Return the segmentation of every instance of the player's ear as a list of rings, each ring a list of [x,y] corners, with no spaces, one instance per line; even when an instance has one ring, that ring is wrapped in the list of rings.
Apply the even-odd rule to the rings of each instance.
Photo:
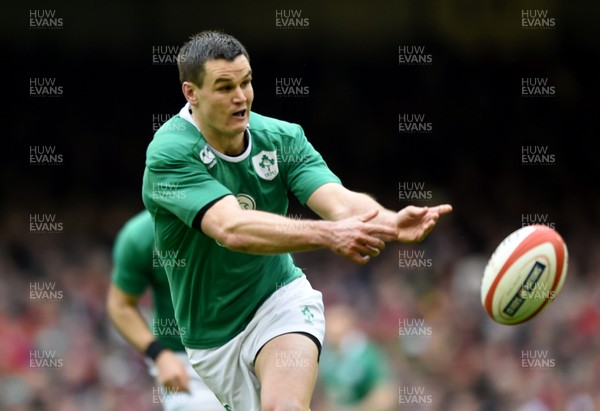
[[[194,105],[197,103],[197,99],[196,92],[197,86],[190,82],[186,81],[185,80],[182,84],[182,91],[186,99],[190,104]]]

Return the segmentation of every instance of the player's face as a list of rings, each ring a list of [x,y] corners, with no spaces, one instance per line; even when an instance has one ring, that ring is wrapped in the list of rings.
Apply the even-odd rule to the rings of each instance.
[[[241,55],[232,61],[227,61],[223,59],[215,60],[210,60],[205,63],[205,72],[203,86],[197,89],[197,117],[200,123],[200,127],[203,133],[209,133],[218,138],[232,138],[243,134],[248,124],[252,101],[254,96],[251,82],[252,78],[251,66],[245,56]]]

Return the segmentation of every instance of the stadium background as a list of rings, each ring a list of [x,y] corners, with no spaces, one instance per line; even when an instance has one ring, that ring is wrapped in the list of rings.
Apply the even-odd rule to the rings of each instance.
[[[359,309],[370,336],[384,348],[398,375],[397,387],[423,388],[432,400],[425,410],[600,410],[600,296],[598,292],[600,168],[592,145],[598,136],[598,11],[598,2],[518,1],[454,1],[349,3],[294,1],[188,3],[173,1],[103,3],[31,2],[3,6],[2,43],[4,69],[2,122],[8,147],[3,154],[0,197],[0,409],[13,411],[157,409],[142,359],[123,343],[107,320],[104,304],[110,269],[110,246],[122,223],[142,207],[140,187],[145,151],[156,123],[178,111],[183,103],[175,64],[159,63],[193,33],[207,28],[222,29],[238,37],[250,52],[254,73],[255,111],[302,124],[309,139],[349,188],[374,194],[385,206],[398,209],[410,203],[399,198],[411,190],[428,197],[417,204],[451,203],[455,208],[424,243],[414,246],[391,245],[378,260],[361,269],[325,251],[296,256],[327,302],[349,300]],[[553,225],[569,244],[570,268],[562,295],[542,316],[520,327],[504,327],[490,323],[479,304],[479,283],[484,262],[504,235],[533,220]],[[416,341],[399,337],[399,320],[423,321],[431,335]],[[400,133],[399,115],[422,115],[431,133]],[[523,28],[523,10],[546,11],[556,24],[545,28]],[[523,97],[522,78],[546,79],[556,92]],[[402,66],[398,60],[406,46],[420,48],[431,64]],[[31,11],[53,12],[63,23],[53,28],[31,27]],[[32,146],[55,150],[62,160],[54,163],[31,163]],[[523,367],[522,356],[532,352],[552,358],[551,367]],[[45,95],[31,94],[31,81],[38,77],[62,87]],[[38,216],[59,222],[56,232],[32,231],[30,221]],[[299,15],[304,23],[290,28],[278,27],[277,12]],[[31,355],[42,353],[60,360],[54,367],[31,367]],[[305,91],[282,96],[276,87],[282,79],[306,86]],[[523,161],[523,150],[532,148],[552,155],[544,160]],[[55,288],[51,298],[31,298],[35,288]],[[293,202],[289,213],[299,218],[313,215]],[[398,266],[416,262],[423,269],[402,269]]]

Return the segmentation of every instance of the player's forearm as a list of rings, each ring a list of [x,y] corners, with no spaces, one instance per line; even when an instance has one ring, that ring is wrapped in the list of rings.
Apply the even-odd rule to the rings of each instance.
[[[374,210],[378,210],[378,214],[371,222],[392,228],[396,228],[396,213],[387,209],[380,204],[373,198],[367,194],[351,191],[340,185],[333,183],[329,183],[318,188],[308,200],[307,205],[325,220],[337,221],[370,212]]]
[[[384,207],[372,197],[367,194],[349,191],[345,191],[345,198],[336,217],[336,219],[340,219],[358,215],[368,212],[375,209],[379,211],[378,215],[371,222],[392,227],[396,227],[396,219],[397,213]]]
[[[155,338],[148,328],[145,321],[136,307],[131,306],[121,302],[113,301],[109,298],[108,309],[108,314],[119,333],[139,352],[144,353],[148,346]]]
[[[331,240],[332,222],[313,220],[299,220],[261,211],[248,210],[241,213],[240,218],[229,221],[222,231],[222,243],[228,248],[235,251],[256,254],[276,254],[290,252],[300,252],[330,247]]]

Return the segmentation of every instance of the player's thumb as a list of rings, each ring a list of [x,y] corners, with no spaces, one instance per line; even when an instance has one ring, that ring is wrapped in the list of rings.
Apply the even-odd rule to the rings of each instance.
[[[409,206],[407,209],[409,215],[415,217],[422,217],[426,215],[429,209],[427,206],[423,207]]]

